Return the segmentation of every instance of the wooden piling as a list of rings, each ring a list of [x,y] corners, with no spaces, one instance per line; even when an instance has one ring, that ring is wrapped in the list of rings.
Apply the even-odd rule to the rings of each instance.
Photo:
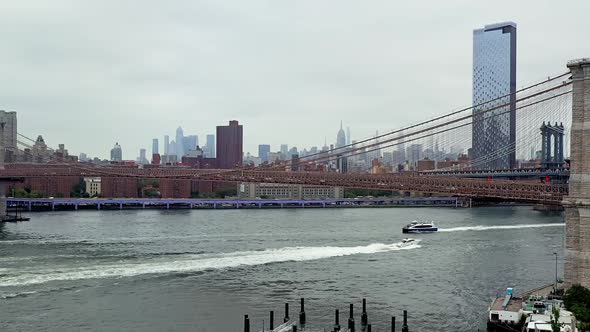
[[[368,323],[368,317],[366,309],[366,300],[364,297],[362,300],[362,309],[361,322],[361,326],[366,327]]]
[[[304,298],[301,298],[301,307],[299,315],[299,322],[301,326],[304,326],[306,322],[306,316],[304,308]]]

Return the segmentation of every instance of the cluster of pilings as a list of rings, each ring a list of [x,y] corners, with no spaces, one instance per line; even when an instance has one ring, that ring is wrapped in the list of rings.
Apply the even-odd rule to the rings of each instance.
[[[289,304],[285,303],[284,317],[281,324],[275,327],[274,311],[270,311],[269,327],[262,327],[262,332],[289,332],[306,331],[310,332],[315,331],[346,332],[356,332],[357,328],[354,317],[354,305],[350,303],[349,316],[345,326],[341,326],[340,321],[339,310],[335,309],[335,319],[333,327],[329,329],[314,329],[306,326],[307,324],[304,304],[304,298],[301,298],[300,310],[298,319],[292,319],[289,315]],[[366,299],[362,299],[362,311],[360,319],[360,329],[357,331],[372,332],[372,326],[369,322],[366,305]],[[401,332],[409,332],[409,328],[407,322],[407,311],[403,310],[403,323],[401,327]],[[250,332],[250,320],[247,314],[244,318],[244,332]],[[390,330],[392,332],[396,332],[396,317],[392,315]]]

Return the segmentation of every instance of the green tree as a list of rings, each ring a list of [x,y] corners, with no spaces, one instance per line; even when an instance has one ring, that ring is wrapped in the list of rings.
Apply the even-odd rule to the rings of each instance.
[[[79,183],[73,186],[72,190],[70,194],[73,197],[83,197],[83,195],[86,191],[86,182],[82,179],[80,179]]]
[[[159,198],[160,196],[160,192],[156,189],[146,189],[144,192],[145,196],[148,198]]]
[[[564,298],[564,302],[566,309],[572,312],[575,316],[579,323],[579,330],[582,332],[590,332],[590,290],[578,284],[574,284],[566,292]]]
[[[13,194],[15,198],[27,198],[29,194],[26,190],[21,188],[17,188],[13,190]]]

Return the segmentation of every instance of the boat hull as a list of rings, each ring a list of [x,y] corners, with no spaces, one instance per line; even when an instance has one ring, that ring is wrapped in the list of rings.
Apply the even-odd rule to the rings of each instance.
[[[416,229],[408,228],[404,227],[402,230],[402,233],[431,233],[439,231],[437,227],[427,228]]]

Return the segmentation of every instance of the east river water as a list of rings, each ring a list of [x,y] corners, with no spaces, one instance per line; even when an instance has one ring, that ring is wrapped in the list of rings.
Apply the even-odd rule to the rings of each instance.
[[[249,314],[253,331],[260,331],[264,322],[268,328],[268,311],[275,310],[275,322],[282,319],[284,302],[291,302],[291,317],[296,317],[299,309],[298,298],[305,297],[308,326],[329,330],[332,326],[334,308],[341,309],[341,324],[345,324],[349,303],[354,303],[359,323],[361,298],[366,297],[373,331],[387,331],[392,314],[401,319],[402,310],[408,310],[411,331],[485,331],[486,310],[492,297],[512,286],[517,292],[551,283],[555,278],[555,251],[558,255],[559,276],[562,276],[564,230],[562,215],[536,212],[529,207],[486,207],[467,209],[435,208],[279,209],[255,210],[146,210],[55,212],[33,213],[31,221],[0,226],[0,331],[242,331],[243,314]],[[441,231],[435,234],[411,235],[421,241],[417,245],[401,248],[402,226],[414,220],[434,221]]]

